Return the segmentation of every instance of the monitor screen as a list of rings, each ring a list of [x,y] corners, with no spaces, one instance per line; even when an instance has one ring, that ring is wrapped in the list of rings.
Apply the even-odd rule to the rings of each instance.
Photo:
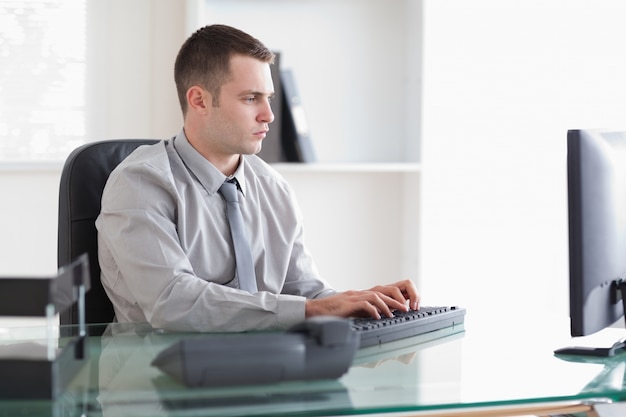
[[[567,141],[568,150],[567,161],[569,228],[570,304],[571,336],[586,336],[612,325],[624,315],[624,311],[619,283],[626,275],[626,131],[597,130],[568,130]]]

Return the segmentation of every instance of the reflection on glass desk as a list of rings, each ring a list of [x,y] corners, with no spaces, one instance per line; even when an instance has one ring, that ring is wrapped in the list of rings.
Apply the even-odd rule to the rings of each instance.
[[[55,401],[0,400],[0,415],[109,416],[152,416],[203,415],[207,416],[296,415],[306,416],[384,413],[413,411],[470,410],[488,406],[507,407],[531,403],[536,404],[603,399],[617,401],[626,399],[624,388],[625,363],[618,357],[608,361],[582,362],[555,357],[552,353],[558,340],[545,340],[545,335],[518,337],[513,344],[504,330],[501,336],[486,343],[486,335],[466,326],[465,330],[447,330],[359,350],[349,372],[337,380],[302,381],[254,386],[188,389],[149,364],[153,358],[163,349],[182,337],[194,337],[193,334],[178,334],[155,330],[146,325],[110,324],[101,337],[91,336],[87,339],[90,359],[70,384],[69,388]],[[37,328],[0,331],[0,344],[10,344],[37,338]],[[102,332],[102,326],[89,326],[92,333]]]

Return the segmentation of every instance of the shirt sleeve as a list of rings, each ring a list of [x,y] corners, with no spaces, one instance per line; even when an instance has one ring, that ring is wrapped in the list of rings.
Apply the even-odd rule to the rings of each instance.
[[[171,172],[145,161],[137,164],[128,164],[112,174],[104,190],[101,213],[97,221],[100,260],[103,284],[113,303],[118,321],[145,321],[154,327],[180,331],[241,331],[253,329],[284,328],[304,319],[305,292],[278,294],[263,292],[254,294],[208,281],[196,276],[177,235],[177,223],[178,199]]]

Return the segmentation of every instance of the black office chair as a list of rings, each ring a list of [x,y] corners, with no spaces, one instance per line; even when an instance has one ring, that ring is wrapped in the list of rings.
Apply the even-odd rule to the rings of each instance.
[[[85,318],[87,323],[110,323],[114,317],[113,307],[101,284],[98,257],[97,234],[95,223],[101,209],[101,198],[104,186],[112,170],[135,149],[140,145],[157,143],[159,140],[137,139],[113,140],[88,143],[74,150],[68,157],[63,168],[60,182],[58,224],[58,267],[67,264],[83,253],[88,253],[90,268],[90,280],[91,288],[86,295]],[[78,324],[78,309],[75,305],[61,314],[60,320],[61,324]]]

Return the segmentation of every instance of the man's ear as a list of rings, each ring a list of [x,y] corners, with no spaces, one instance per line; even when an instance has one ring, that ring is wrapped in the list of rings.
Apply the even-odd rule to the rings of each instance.
[[[212,98],[210,93],[201,87],[199,86],[193,86],[188,89],[186,96],[188,105],[188,109],[200,113],[204,113],[208,110],[211,105]]]

